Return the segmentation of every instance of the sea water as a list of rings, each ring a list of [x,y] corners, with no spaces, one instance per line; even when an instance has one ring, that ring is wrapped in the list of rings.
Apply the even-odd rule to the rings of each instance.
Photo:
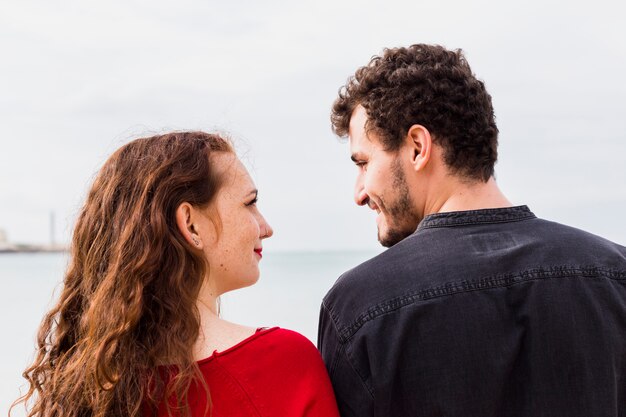
[[[221,299],[221,315],[227,320],[255,327],[267,327],[278,326],[298,331],[315,343],[317,336],[317,327],[320,303],[325,293],[343,272],[376,255],[376,252],[290,252],[274,253],[267,251],[260,263],[261,277],[255,285],[226,294]],[[12,401],[27,389],[21,374],[34,357],[35,340],[37,329],[44,314],[52,305],[61,290],[63,276],[68,259],[66,254],[0,254],[0,319],[2,339],[0,345],[0,413],[5,415]],[[15,417],[25,416],[21,404],[12,412]]]

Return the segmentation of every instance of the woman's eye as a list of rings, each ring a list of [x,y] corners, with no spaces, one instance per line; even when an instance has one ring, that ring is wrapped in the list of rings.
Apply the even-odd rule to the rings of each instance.
[[[247,206],[252,206],[256,204],[258,200],[259,199],[255,197],[253,200],[245,204]]]

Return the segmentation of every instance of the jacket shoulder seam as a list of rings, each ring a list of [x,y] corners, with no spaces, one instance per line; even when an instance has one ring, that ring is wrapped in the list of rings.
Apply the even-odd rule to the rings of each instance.
[[[555,278],[600,278],[613,280],[626,284],[626,271],[616,270],[592,266],[554,266],[549,268],[535,268],[514,273],[500,274],[472,280],[466,280],[451,282],[438,286],[404,294],[404,295],[379,303],[362,313],[349,325],[341,327],[331,308],[326,307],[338,332],[339,343],[345,343],[366,323],[380,316],[414,303],[461,293],[486,290],[495,288],[511,286],[525,282]]]

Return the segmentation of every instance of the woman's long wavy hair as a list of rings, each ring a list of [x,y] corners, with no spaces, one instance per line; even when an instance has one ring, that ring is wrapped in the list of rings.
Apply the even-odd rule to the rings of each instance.
[[[198,207],[205,207],[211,202],[221,185],[208,157],[215,152],[234,152],[229,142],[218,135],[199,132],[176,132],[132,141],[115,152],[106,162],[97,176],[81,211],[73,234],[70,260],[59,301],[44,317],[37,336],[38,349],[34,362],[23,374],[30,384],[29,391],[15,403],[25,402],[29,417],[135,416],[152,414],[165,402],[168,413],[189,414],[186,393],[191,384],[199,383],[200,374],[191,351],[199,332],[199,315],[195,305],[208,266],[203,256],[194,251],[177,228],[175,214],[179,204],[186,202]],[[163,365],[176,364],[175,369]]]

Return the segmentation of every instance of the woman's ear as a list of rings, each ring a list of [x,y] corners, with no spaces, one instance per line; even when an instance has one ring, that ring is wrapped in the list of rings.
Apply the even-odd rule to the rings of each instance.
[[[196,209],[188,203],[184,202],[176,209],[176,223],[179,230],[187,242],[193,247],[200,250],[203,249],[203,243],[194,223],[194,217],[196,214]]]
[[[423,170],[427,165],[430,159],[432,147],[432,139],[429,131],[423,125],[412,125],[408,131],[406,139],[411,150],[411,164],[416,172],[417,171]]]

